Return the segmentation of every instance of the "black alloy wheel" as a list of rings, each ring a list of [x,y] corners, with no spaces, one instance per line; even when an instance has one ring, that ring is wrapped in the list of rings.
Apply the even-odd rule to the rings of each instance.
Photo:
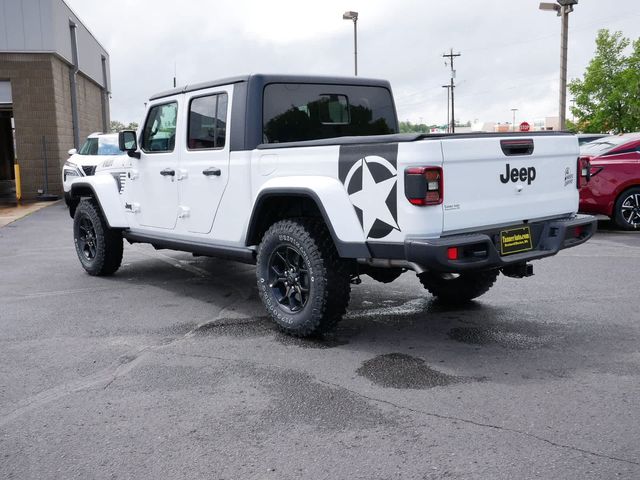
[[[90,261],[96,258],[97,251],[97,242],[95,229],[90,219],[85,216],[80,221],[78,227],[78,236],[77,241],[78,245],[78,249],[85,258]]]
[[[269,285],[275,298],[282,309],[291,314],[300,311],[305,308],[309,299],[310,295],[311,284],[309,272],[309,267],[302,255],[296,248],[288,244],[281,244],[271,255],[269,261]]]

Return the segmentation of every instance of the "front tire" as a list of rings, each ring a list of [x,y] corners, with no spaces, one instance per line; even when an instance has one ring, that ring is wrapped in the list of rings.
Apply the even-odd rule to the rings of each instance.
[[[80,202],[75,210],[73,231],[75,248],[80,262],[88,274],[95,276],[103,276],[110,275],[116,272],[121,264],[123,253],[123,239],[120,231],[109,228],[107,223],[95,201],[86,199]]]
[[[70,192],[65,192],[64,195],[64,199],[69,211],[69,214],[72,219],[74,218],[75,212],[78,205],[78,199],[71,196]]]
[[[345,313],[350,298],[350,278],[348,264],[339,257],[329,233],[323,223],[314,219],[303,219],[285,220],[273,224],[264,235],[258,248],[256,273],[259,295],[266,309],[273,320],[281,330],[288,334],[300,337],[306,337],[325,333],[333,329]]]
[[[486,293],[494,284],[499,274],[499,270],[487,270],[489,271],[469,272],[461,273],[456,275],[431,272],[425,272],[418,275],[418,277],[423,286],[434,296],[443,303],[451,305],[463,304]]]
[[[621,194],[616,201],[614,208],[614,221],[618,227],[624,230],[635,230],[640,229],[640,187],[632,187]]]

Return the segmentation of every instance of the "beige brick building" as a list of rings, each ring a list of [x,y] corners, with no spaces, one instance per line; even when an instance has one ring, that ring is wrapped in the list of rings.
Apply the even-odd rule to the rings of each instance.
[[[0,18],[0,200],[14,200],[14,164],[19,163],[23,199],[34,199],[43,191],[59,195],[62,191],[60,173],[62,165],[67,158],[69,149],[78,147],[90,132],[109,130],[109,57],[106,51],[84,26],[63,0],[0,0],[0,11],[6,14]],[[48,185],[45,185],[45,158],[48,172]]]

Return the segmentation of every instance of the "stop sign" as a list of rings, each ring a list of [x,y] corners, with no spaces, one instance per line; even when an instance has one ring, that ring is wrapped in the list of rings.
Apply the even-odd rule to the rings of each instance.
[[[530,131],[530,125],[528,122],[524,121],[519,126],[519,130],[522,132],[526,132]]]

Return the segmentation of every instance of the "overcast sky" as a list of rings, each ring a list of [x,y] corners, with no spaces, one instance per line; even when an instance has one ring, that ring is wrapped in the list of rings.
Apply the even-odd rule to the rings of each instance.
[[[393,87],[400,119],[428,123],[446,123],[446,90],[441,86],[449,82],[450,74],[441,55],[452,48],[463,55],[456,59],[456,119],[511,122],[511,108],[519,108],[516,122],[557,115],[559,65],[560,19],[552,12],[538,11],[539,0],[394,0],[326,0],[310,2],[287,0],[181,0],[65,0],[110,53],[112,91],[111,118],[125,122],[140,120],[144,112],[144,102],[153,93],[171,88],[176,64],[178,85],[249,73],[301,73],[345,76],[353,74],[353,24],[341,18],[345,10],[358,10],[358,67],[360,76],[389,79]],[[632,39],[640,38],[640,0],[581,0],[570,17],[568,77],[581,77],[594,52],[596,31],[601,28],[619,30]]]

